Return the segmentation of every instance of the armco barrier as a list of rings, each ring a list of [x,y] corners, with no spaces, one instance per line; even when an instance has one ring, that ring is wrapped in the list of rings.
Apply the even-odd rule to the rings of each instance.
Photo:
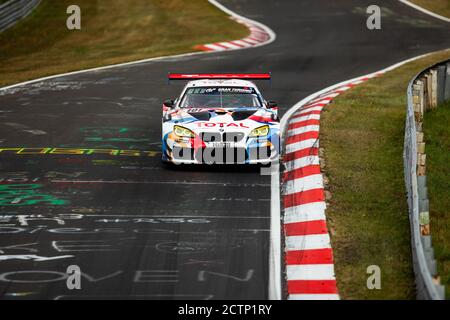
[[[425,144],[422,129],[422,125],[424,114],[427,110],[435,108],[441,103],[450,98],[450,60],[428,68],[413,78],[409,84],[407,91],[407,112],[405,132],[404,155],[404,164],[405,182],[407,191],[410,223],[413,263],[416,281],[417,299],[438,300],[445,298],[445,289],[440,283],[437,271],[431,239],[429,211],[429,201],[427,196],[426,177],[426,163]]]
[[[10,0],[1,5],[0,6],[0,32],[12,26],[21,19],[25,17],[39,4],[41,0]]]

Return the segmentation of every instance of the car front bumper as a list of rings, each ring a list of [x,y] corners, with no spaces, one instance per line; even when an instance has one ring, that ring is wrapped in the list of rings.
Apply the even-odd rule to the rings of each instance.
[[[268,142],[263,146],[251,147],[242,146],[237,145],[231,148],[205,147],[195,149],[188,146],[174,144],[172,149],[167,148],[163,155],[163,161],[170,162],[177,164],[267,164],[274,160],[278,156],[278,152],[272,143]]]

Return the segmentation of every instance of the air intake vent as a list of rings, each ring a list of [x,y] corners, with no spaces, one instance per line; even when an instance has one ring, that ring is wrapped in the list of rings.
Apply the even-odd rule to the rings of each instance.
[[[210,117],[210,113],[206,111],[201,111],[203,112],[193,112],[188,114],[190,115],[201,121],[209,121]]]
[[[233,116],[234,121],[239,121],[244,120],[251,116],[252,115],[257,111],[255,110],[245,110],[241,111],[236,111],[232,113],[232,118]]]

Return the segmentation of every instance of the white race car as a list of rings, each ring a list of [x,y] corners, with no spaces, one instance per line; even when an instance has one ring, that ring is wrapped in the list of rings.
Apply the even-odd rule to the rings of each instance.
[[[279,153],[279,129],[278,108],[275,102],[264,100],[256,85],[251,80],[270,80],[270,74],[169,74],[169,80],[189,80],[177,100],[166,100],[163,104],[162,135],[162,161],[181,164],[267,164],[277,158]]]

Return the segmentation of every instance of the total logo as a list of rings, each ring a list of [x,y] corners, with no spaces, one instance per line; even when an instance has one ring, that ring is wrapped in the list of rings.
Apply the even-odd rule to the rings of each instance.
[[[231,122],[233,123],[215,122],[199,122],[198,121],[197,126],[202,128],[209,127],[209,128],[218,127],[222,128],[227,127],[246,128],[250,128],[243,123],[237,123]]]

